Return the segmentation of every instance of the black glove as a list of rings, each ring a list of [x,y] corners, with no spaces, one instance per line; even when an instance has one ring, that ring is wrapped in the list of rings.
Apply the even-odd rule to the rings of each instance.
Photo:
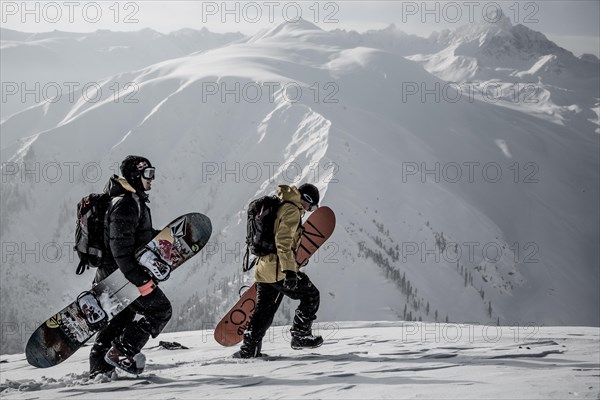
[[[285,288],[289,290],[293,290],[297,289],[298,285],[298,276],[296,272],[291,270],[286,270],[285,273],[285,278],[283,284],[284,288]]]

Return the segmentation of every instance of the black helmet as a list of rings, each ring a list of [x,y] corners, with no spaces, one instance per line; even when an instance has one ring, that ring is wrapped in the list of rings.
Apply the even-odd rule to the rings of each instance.
[[[150,169],[152,170],[150,179],[154,179],[153,169],[152,165],[148,159],[141,156],[129,155],[121,162],[120,169],[123,176],[131,186],[137,190],[143,191],[143,186],[141,181],[141,177],[143,173],[147,173],[143,170]]]
[[[320,200],[320,196],[317,187],[308,183],[306,183],[301,185],[298,189],[301,195],[301,198],[306,201],[312,205],[317,206]]]

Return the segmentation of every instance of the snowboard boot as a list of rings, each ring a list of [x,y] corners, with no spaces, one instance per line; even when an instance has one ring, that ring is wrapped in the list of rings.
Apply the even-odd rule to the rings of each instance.
[[[145,357],[140,351],[148,341],[150,336],[148,323],[146,319],[142,318],[129,324],[125,329],[120,338],[113,341],[112,346],[105,355],[104,359],[108,364],[132,374],[138,374],[142,373],[145,365]]]
[[[145,357],[142,353],[138,353],[133,356],[127,354],[121,351],[116,347],[112,346],[106,354],[105,357],[105,361],[109,364],[126,372],[137,375],[143,372],[145,365]]]
[[[89,358],[90,366],[89,379],[95,379],[96,376],[100,375],[105,374],[110,376],[115,369],[115,367],[107,363],[103,358],[108,350],[109,349],[99,343],[95,343],[91,350]]]
[[[292,336],[291,345],[292,349],[296,350],[316,348],[321,346],[323,343],[323,339],[321,336],[317,336],[310,334],[309,335],[299,336],[296,335]]]
[[[262,345],[262,341],[257,343],[252,340],[250,333],[244,333],[244,341],[239,351],[238,351],[233,354],[233,358],[241,359],[256,358],[262,357],[263,355],[261,352]]]
[[[308,348],[315,348],[320,347],[323,343],[323,338],[320,336],[316,336],[312,334],[312,320],[307,318],[297,309],[293,324],[293,325],[290,331],[292,337],[291,344],[292,349],[297,350]]]
[[[231,356],[235,359],[243,359],[258,358],[267,357],[267,355],[260,352],[252,353],[247,352],[243,350],[240,350],[236,352]]]

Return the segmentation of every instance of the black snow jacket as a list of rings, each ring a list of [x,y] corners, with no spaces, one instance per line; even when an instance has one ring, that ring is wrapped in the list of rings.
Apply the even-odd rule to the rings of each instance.
[[[119,268],[128,280],[137,286],[141,286],[151,280],[150,274],[136,261],[135,251],[154,237],[157,232],[153,229],[150,210],[147,205],[148,197],[144,192],[138,192],[123,178],[113,175],[105,189],[112,199],[105,216],[105,228],[104,237],[105,245],[108,250],[107,255],[103,258],[102,265],[98,268],[94,282],[96,283],[102,280]]]

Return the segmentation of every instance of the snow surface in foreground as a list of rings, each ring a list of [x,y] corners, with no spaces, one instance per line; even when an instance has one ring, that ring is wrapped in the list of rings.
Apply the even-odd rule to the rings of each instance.
[[[233,360],[230,355],[237,349],[220,347],[213,339],[211,331],[180,332],[161,335],[158,340],[177,341],[191,349],[187,350],[167,350],[157,347],[158,339],[150,341],[144,351],[148,358],[145,372],[137,377],[120,372],[118,379],[102,383],[87,381],[89,345],[62,364],[50,369],[36,369],[28,365],[23,354],[4,356],[0,365],[2,398],[26,399],[41,398],[129,399],[266,398],[478,398],[506,398],[513,399],[544,398],[598,398],[600,390],[599,328],[583,327],[509,327],[391,322],[347,322],[343,323],[321,323],[315,326],[326,339],[322,348],[306,351],[293,351],[286,336],[289,327],[273,327],[262,348],[269,358],[254,360]]]

